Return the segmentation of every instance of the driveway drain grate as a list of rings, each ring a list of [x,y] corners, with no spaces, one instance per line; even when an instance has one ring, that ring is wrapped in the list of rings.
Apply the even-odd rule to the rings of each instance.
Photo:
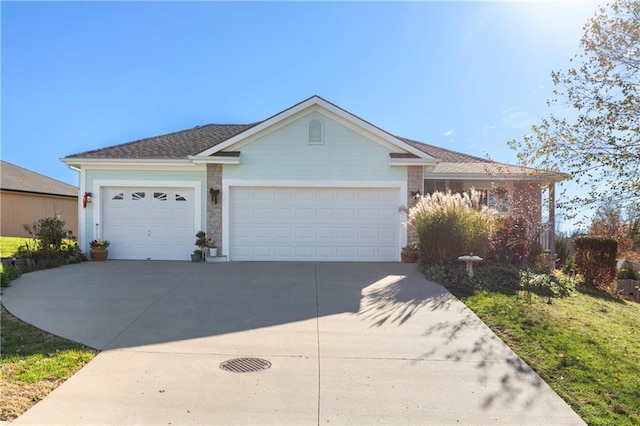
[[[220,364],[220,368],[225,371],[237,373],[254,372],[268,369],[271,367],[271,363],[266,360],[258,358],[237,358],[225,361]]]

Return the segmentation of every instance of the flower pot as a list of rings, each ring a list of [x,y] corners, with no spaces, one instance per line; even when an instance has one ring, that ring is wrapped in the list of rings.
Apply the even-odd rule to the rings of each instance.
[[[90,256],[92,260],[97,261],[103,261],[107,259],[108,255],[108,249],[104,248],[91,248],[90,251]]]
[[[403,248],[401,252],[401,256],[402,262],[407,263],[416,263],[418,258],[418,251],[410,248]]]
[[[209,248],[209,256],[212,257],[217,257],[218,253],[218,248],[216,247],[211,247],[213,248]]]
[[[201,254],[191,254],[191,261],[193,262],[197,262],[201,261]]]

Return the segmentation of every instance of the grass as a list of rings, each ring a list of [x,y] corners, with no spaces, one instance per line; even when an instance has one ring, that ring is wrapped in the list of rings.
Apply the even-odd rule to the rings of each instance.
[[[591,426],[609,425],[630,426],[640,424],[640,325],[640,304],[621,300],[594,290],[579,289],[567,297],[553,300],[551,305],[547,303],[548,299],[533,296],[530,302],[521,296],[479,290],[471,294],[461,293],[452,287],[453,292],[471,309],[522,358]]]
[[[24,245],[27,241],[31,240],[28,238],[12,237],[8,237],[2,236],[0,239],[0,257],[4,258],[10,256],[15,253],[17,249],[20,245]]]
[[[95,357],[97,351],[65,339],[47,333],[23,322],[10,314],[2,307],[0,315],[2,327],[2,343],[0,361],[0,387],[2,391],[2,397],[0,401],[0,420],[7,421],[13,420],[47,395]]]

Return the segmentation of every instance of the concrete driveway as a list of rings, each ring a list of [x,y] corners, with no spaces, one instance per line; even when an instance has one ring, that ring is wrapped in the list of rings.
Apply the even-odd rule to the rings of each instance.
[[[471,425],[498,424],[538,425],[584,424],[578,416],[520,359],[469,310],[441,286],[425,280],[414,265],[395,263],[207,263],[132,261],[89,262],[25,275],[4,292],[3,303],[10,312],[42,329],[103,350],[91,363],[13,423],[20,424],[405,424]],[[219,369],[220,362],[239,357],[259,357],[272,363],[271,369],[248,373],[231,373]]]

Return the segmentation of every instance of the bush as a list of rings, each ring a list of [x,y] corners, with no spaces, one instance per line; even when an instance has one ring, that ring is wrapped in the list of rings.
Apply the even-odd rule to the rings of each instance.
[[[617,274],[617,279],[621,279],[640,280],[640,275],[635,270],[633,264],[629,260],[625,260]]]
[[[442,265],[432,265],[424,267],[424,274],[428,279],[441,284],[452,290],[458,295],[472,294],[475,290],[482,289],[502,294],[513,295],[524,292],[528,295],[535,294],[539,296],[550,298],[567,297],[573,289],[573,285],[565,275],[560,273],[555,275],[539,274],[527,269],[520,269],[508,263],[506,264],[489,264],[474,268],[474,278],[468,277],[464,267],[456,264]]]
[[[523,217],[516,215],[496,218],[491,238],[491,251],[500,260],[504,259],[511,263],[518,265],[525,263],[529,256],[527,230],[527,224]]]
[[[562,272],[568,273],[573,267],[571,251],[571,242],[569,238],[565,236],[557,235],[555,241],[556,255],[558,260],[557,265],[564,271]]]
[[[2,274],[0,276],[0,287],[6,287],[10,286],[11,282],[20,277],[21,275],[20,271],[16,267],[12,265],[8,265],[3,268]]]
[[[420,261],[428,265],[444,265],[457,261],[458,256],[473,253],[485,258],[489,250],[488,241],[492,212],[485,206],[480,206],[478,193],[472,190],[471,193],[457,194],[437,192],[421,197],[416,206],[410,209],[407,223],[413,235],[412,241],[418,240],[420,251]]]
[[[32,226],[24,225],[25,230],[34,238],[39,240],[41,247],[45,249],[51,249],[58,251],[61,249],[63,241],[67,234],[64,229],[64,222],[56,218],[43,218],[36,222],[34,222]]]
[[[575,251],[574,258],[574,264],[577,271],[583,276],[586,285],[604,290],[608,289],[616,276],[617,241],[611,238],[592,236],[583,236],[575,238],[573,242]]]

